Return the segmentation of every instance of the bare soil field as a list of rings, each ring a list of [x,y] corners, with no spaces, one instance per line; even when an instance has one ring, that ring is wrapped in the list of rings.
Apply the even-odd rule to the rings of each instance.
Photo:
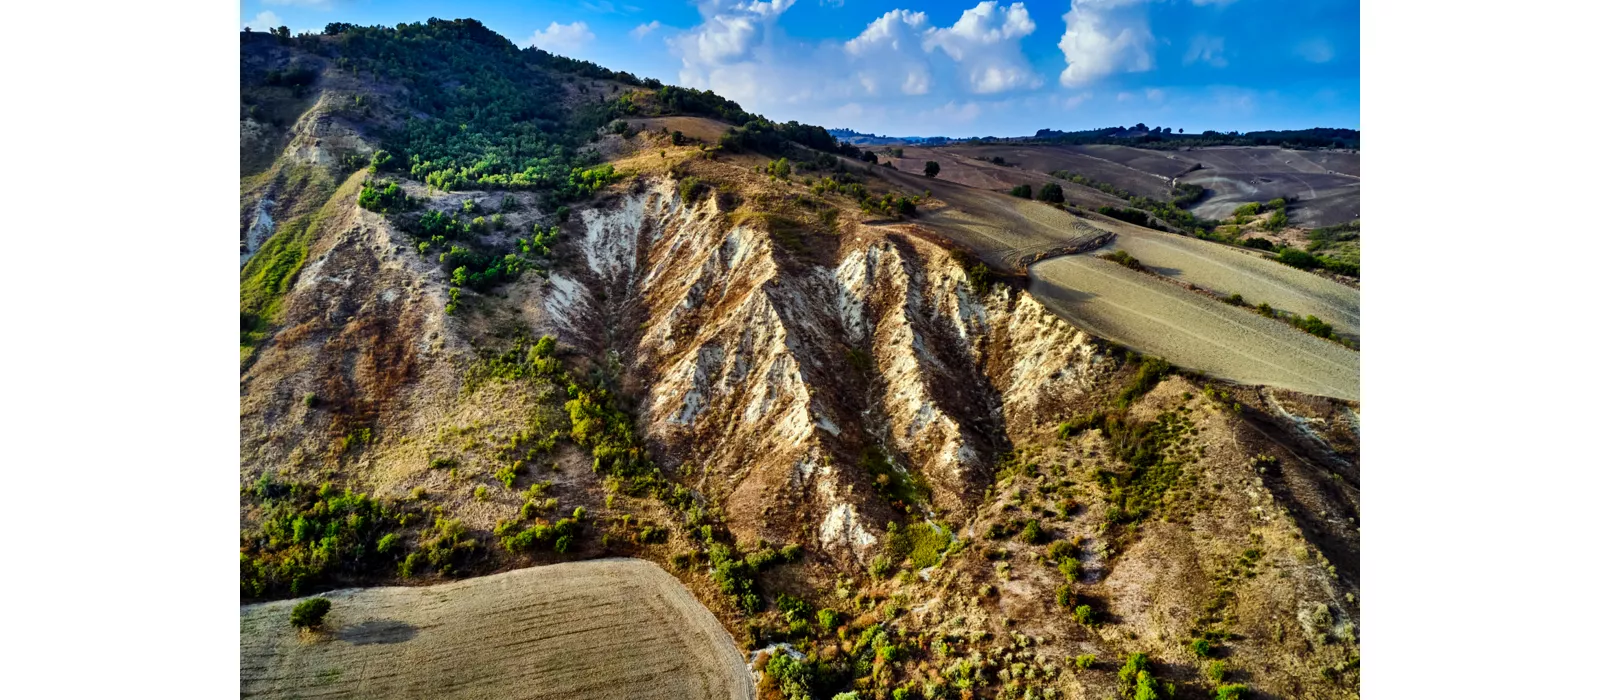
[[[1048,205],[950,182],[940,179],[879,168],[873,172],[908,190],[925,189],[950,206],[931,210],[919,216],[918,222],[972,249],[991,267],[1021,270],[1038,255],[1081,244],[1106,232],[1105,228]]]
[[[1067,147],[1032,144],[1015,146],[999,145],[961,145],[930,149],[934,153],[951,153],[974,158],[1002,157],[1009,164],[1016,164],[1022,168],[1047,173],[1059,170],[1068,170],[1098,181],[1111,183],[1132,193],[1158,199],[1168,199],[1170,188],[1165,178],[1171,176],[1133,168],[1106,158],[1099,154],[1090,155]],[[1190,165],[1185,162],[1178,172]],[[1161,156],[1156,152],[1150,151],[1156,158]],[[1121,200],[1110,198],[1120,204]]]
[[[1119,164],[1140,172],[1166,178],[1178,177],[1194,169],[1199,161],[1185,152],[1175,151],[1162,151],[1114,145],[1089,144],[1083,145],[1065,146],[1067,150]]]
[[[647,560],[605,559],[530,568],[434,586],[351,589],[324,594],[333,604],[321,633],[298,633],[287,621],[295,599],[240,608],[240,689],[244,698],[662,698],[752,698],[755,690],[743,656],[718,622],[676,579]]]
[[[1359,153],[1328,151],[1300,151],[1269,147],[1218,147],[1169,152],[1114,145],[1006,145],[988,144],[951,146],[929,149],[906,149],[906,164],[896,163],[896,168],[920,170],[922,161],[937,160],[947,169],[958,156],[966,161],[941,177],[979,188],[1006,189],[1035,177],[1029,170],[1044,174],[1065,169],[1152,199],[1169,199],[1171,178],[1204,187],[1210,192],[1192,211],[1204,218],[1225,219],[1240,203],[1269,201],[1279,197],[1299,199],[1290,209],[1291,223],[1308,227],[1330,226],[1359,218]],[[1126,203],[1089,188],[1080,188],[1095,192],[1102,199],[1081,202],[1092,208],[1107,204],[1120,207]],[[975,159],[998,157],[1021,168],[1006,168]]]
[[[1238,293],[1251,305],[1265,302],[1277,309],[1303,315],[1313,315],[1330,324],[1339,335],[1358,340],[1360,336],[1360,290],[1275,262],[1255,253],[1203,240],[1165,233],[1117,221],[1096,221],[1097,226],[1113,231],[1118,235],[1110,250],[1123,250],[1158,274],[1205,288],[1225,296]]]
[[[1045,305],[1074,324],[1107,339],[1211,375],[1249,384],[1265,384],[1317,395],[1359,401],[1359,355],[1352,350],[1302,332],[1287,325],[1182,289],[1169,283],[1090,256],[1054,257],[1030,267],[1029,291]]]
[[[937,179],[977,188],[1009,194],[1012,187],[1025,184],[1030,186],[1036,196],[1044,183],[1053,182],[1061,186],[1068,202],[1093,209],[1102,206],[1124,206],[1124,201],[1093,188],[1054,178],[1047,172],[1020,167],[1001,166],[957,153],[948,148],[935,149],[908,147],[903,149],[904,158],[886,158],[879,152],[880,161],[886,160],[901,172],[913,175],[921,175],[925,162],[932,160],[940,163],[941,169]]]
[[[1181,181],[1200,185],[1211,192],[1191,210],[1198,216],[1219,219],[1229,216],[1235,207],[1248,202],[1263,202],[1280,197],[1296,197],[1299,201],[1289,208],[1291,223],[1308,227],[1330,226],[1359,218],[1359,154],[1343,153],[1303,152],[1269,147],[1220,147],[1184,151],[1184,155],[1200,161],[1205,166],[1182,177]]]

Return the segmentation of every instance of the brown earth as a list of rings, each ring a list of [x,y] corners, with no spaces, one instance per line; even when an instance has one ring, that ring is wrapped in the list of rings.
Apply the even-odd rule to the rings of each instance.
[[[634,559],[603,559],[525,569],[434,586],[354,589],[325,592],[333,606],[320,632],[298,632],[287,621],[297,598],[240,607],[240,692],[242,698],[493,698],[497,699],[592,698],[724,699],[753,697],[753,683],[742,654],[718,622],[677,580],[652,563]]]

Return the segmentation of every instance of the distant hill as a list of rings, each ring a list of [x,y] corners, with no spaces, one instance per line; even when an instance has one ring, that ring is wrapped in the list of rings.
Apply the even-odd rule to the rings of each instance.
[[[1174,133],[1171,127],[1148,127],[1141,122],[1132,127],[1121,126],[1069,132],[1041,128],[1029,141],[1043,141],[1071,144],[1117,144],[1159,149],[1168,148],[1230,145],[1235,146],[1285,146],[1293,148],[1341,148],[1360,149],[1360,134],[1358,130],[1335,128],[1255,131],[1241,133],[1237,131],[1221,132],[1209,130],[1196,134]]]

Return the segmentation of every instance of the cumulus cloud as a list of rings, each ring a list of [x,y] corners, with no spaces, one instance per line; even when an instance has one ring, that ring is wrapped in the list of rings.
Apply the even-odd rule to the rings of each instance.
[[[1023,3],[979,2],[948,27],[935,26],[926,13],[900,8],[883,13],[847,41],[798,42],[784,34],[779,19],[795,0],[707,0],[699,4],[701,24],[667,39],[668,46],[681,61],[679,83],[713,90],[756,112],[787,107],[786,113],[831,114],[832,105],[856,104],[858,108],[871,108],[876,100],[927,96],[936,101],[924,109],[950,119],[965,118],[982,104],[962,101],[958,95],[991,95],[1043,84],[1022,53],[1020,41],[1038,28]]]
[[[274,12],[268,11],[262,11],[255,17],[242,23],[240,27],[249,27],[254,31],[264,31],[278,27],[283,25],[282,21]]]
[[[1071,7],[1063,17],[1067,27],[1058,45],[1069,65],[1060,75],[1061,85],[1068,87],[1081,87],[1118,72],[1140,72],[1150,70],[1153,66],[1151,47],[1154,41],[1143,6],[1143,0],[1073,0]]]
[[[959,20],[949,28],[936,28],[929,31],[924,41],[924,49],[931,50],[936,47],[960,64],[970,89],[978,94],[989,94],[1019,88],[1037,87],[1042,82],[1024,59],[1020,49],[1020,39],[1032,33],[1036,28],[1023,3],[1017,2],[1002,9],[997,1],[989,0],[963,12]]]
[[[659,21],[653,20],[647,23],[639,25],[629,32],[632,37],[637,40],[643,38],[653,32],[661,28],[662,24]]]
[[[852,77],[867,95],[877,96],[895,92],[908,95],[919,95],[928,93],[932,82],[930,65],[920,51],[921,38],[927,31],[928,20],[925,13],[896,9],[873,21],[861,34],[845,43],[842,49],[854,67]]]
[[[579,21],[564,25],[554,21],[544,29],[536,31],[528,41],[532,45],[550,52],[567,55],[579,50],[595,38],[585,22]]]
[[[1223,53],[1224,47],[1224,38],[1203,34],[1198,34],[1192,38],[1189,48],[1183,60],[1184,65],[1188,65],[1200,62],[1219,68],[1226,67],[1228,62]]]
[[[1326,63],[1334,58],[1334,51],[1331,45],[1326,39],[1314,38],[1302,42],[1295,48],[1295,53],[1306,61],[1313,63]]]

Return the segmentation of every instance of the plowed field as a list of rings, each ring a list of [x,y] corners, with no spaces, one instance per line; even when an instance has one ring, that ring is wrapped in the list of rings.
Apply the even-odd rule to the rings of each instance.
[[[287,623],[293,599],[241,607],[240,677],[242,698],[451,698],[513,699],[630,698],[752,698],[754,686],[739,650],[715,618],[677,580],[653,564],[637,559],[607,559],[530,568],[435,586],[352,589],[323,594],[334,603],[321,635],[301,635]]]

